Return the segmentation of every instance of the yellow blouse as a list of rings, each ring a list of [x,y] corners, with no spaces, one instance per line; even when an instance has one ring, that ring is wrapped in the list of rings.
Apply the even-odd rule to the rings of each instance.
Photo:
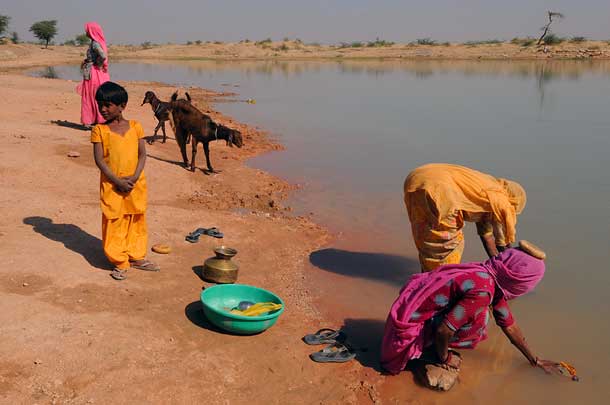
[[[127,132],[123,135],[113,132],[106,124],[98,124],[91,131],[91,143],[102,143],[104,160],[112,172],[119,177],[132,176],[136,171],[138,159],[139,140],[144,137],[144,132],[140,122],[130,120]],[[101,208],[105,217],[109,219],[115,219],[128,214],[140,214],[145,212],[147,203],[146,181],[144,172],[142,172],[132,191],[128,193],[119,192],[105,175],[101,172],[100,183],[100,190]]]

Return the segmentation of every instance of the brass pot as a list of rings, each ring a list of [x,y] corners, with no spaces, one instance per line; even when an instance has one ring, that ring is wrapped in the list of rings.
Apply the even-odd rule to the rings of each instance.
[[[217,256],[206,259],[204,263],[202,276],[207,281],[224,284],[229,283],[234,283],[237,279],[239,266],[230,259],[237,254],[237,250],[224,246],[214,248],[215,255]]]

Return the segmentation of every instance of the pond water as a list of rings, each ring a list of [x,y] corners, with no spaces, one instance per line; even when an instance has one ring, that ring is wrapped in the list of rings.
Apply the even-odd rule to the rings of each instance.
[[[241,121],[268,129],[288,149],[251,159],[250,164],[305,186],[288,201],[300,213],[313,212],[313,218],[338,234],[335,242],[311,255],[310,287],[319,295],[322,312],[331,320],[327,326],[344,327],[356,343],[371,347],[361,358],[363,365],[374,367],[386,313],[408,275],[420,270],[402,198],[402,182],[411,169],[431,161],[456,163],[520,182],[528,192],[527,208],[519,218],[518,236],[541,245],[548,253],[546,277],[534,293],[517,300],[511,306],[532,347],[544,357],[573,362],[583,379],[579,384],[558,377],[552,378],[530,368],[494,326],[489,340],[466,355],[461,387],[442,397],[421,392],[431,403],[451,400],[544,403],[600,403],[610,392],[603,379],[610,377],[607,366],[610,355],[610,268],[610,215],[610,62],[554,61],[531,62],[477,61],[344,61],[330,62],[231,62],[197,61],[151,64],[123,62],[111,64],[111,76],[117,80],[157,81],[239,93],[237,99],[255,98],[257,104],[219,103],[217,108]],[[485,259],[473,226],[467,226],[464,261]],[[413,397],[401,383],[406,376],[387,379],[381,393],[401,401]],[[54,72],[60,77],[78,80],[78,69],[73,66],[57,66]]]

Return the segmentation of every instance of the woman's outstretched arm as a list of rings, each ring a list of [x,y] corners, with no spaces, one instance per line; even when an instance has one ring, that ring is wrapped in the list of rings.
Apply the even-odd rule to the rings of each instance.
[[[517,347],[530,363],[532,366],[542,368],[547,373],[551,373],[555,370],[559,363],[553,361],[541,359],[534,355],[526,341],[526,340],[519,326],[515,322],[510,326],[501,328],[513,345]]]

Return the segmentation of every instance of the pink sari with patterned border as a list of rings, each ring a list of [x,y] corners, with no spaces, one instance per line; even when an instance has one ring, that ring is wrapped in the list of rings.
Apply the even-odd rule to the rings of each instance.
[[[535,258],[518,249],[513,248],[506,250],[498,255],[482,263],[478,262],[444,265],[430,272],[413,275],[401,290],[399,296],[392,305],[386,322],[381,350],[381,366],[391,374],[397,374],[403,370],[409,360],[419,358],[425,348],[432,343],[432,333],[426,333],[424,324],[415,320],[411,320],[412,313],[417,310],[425,299],[449,281],[459,275],[477,272],[486,272],[490,274],[496,284],[501,290],[505,299],[510,300],[532,291],[543,277],[545,270],[544,261]]]

